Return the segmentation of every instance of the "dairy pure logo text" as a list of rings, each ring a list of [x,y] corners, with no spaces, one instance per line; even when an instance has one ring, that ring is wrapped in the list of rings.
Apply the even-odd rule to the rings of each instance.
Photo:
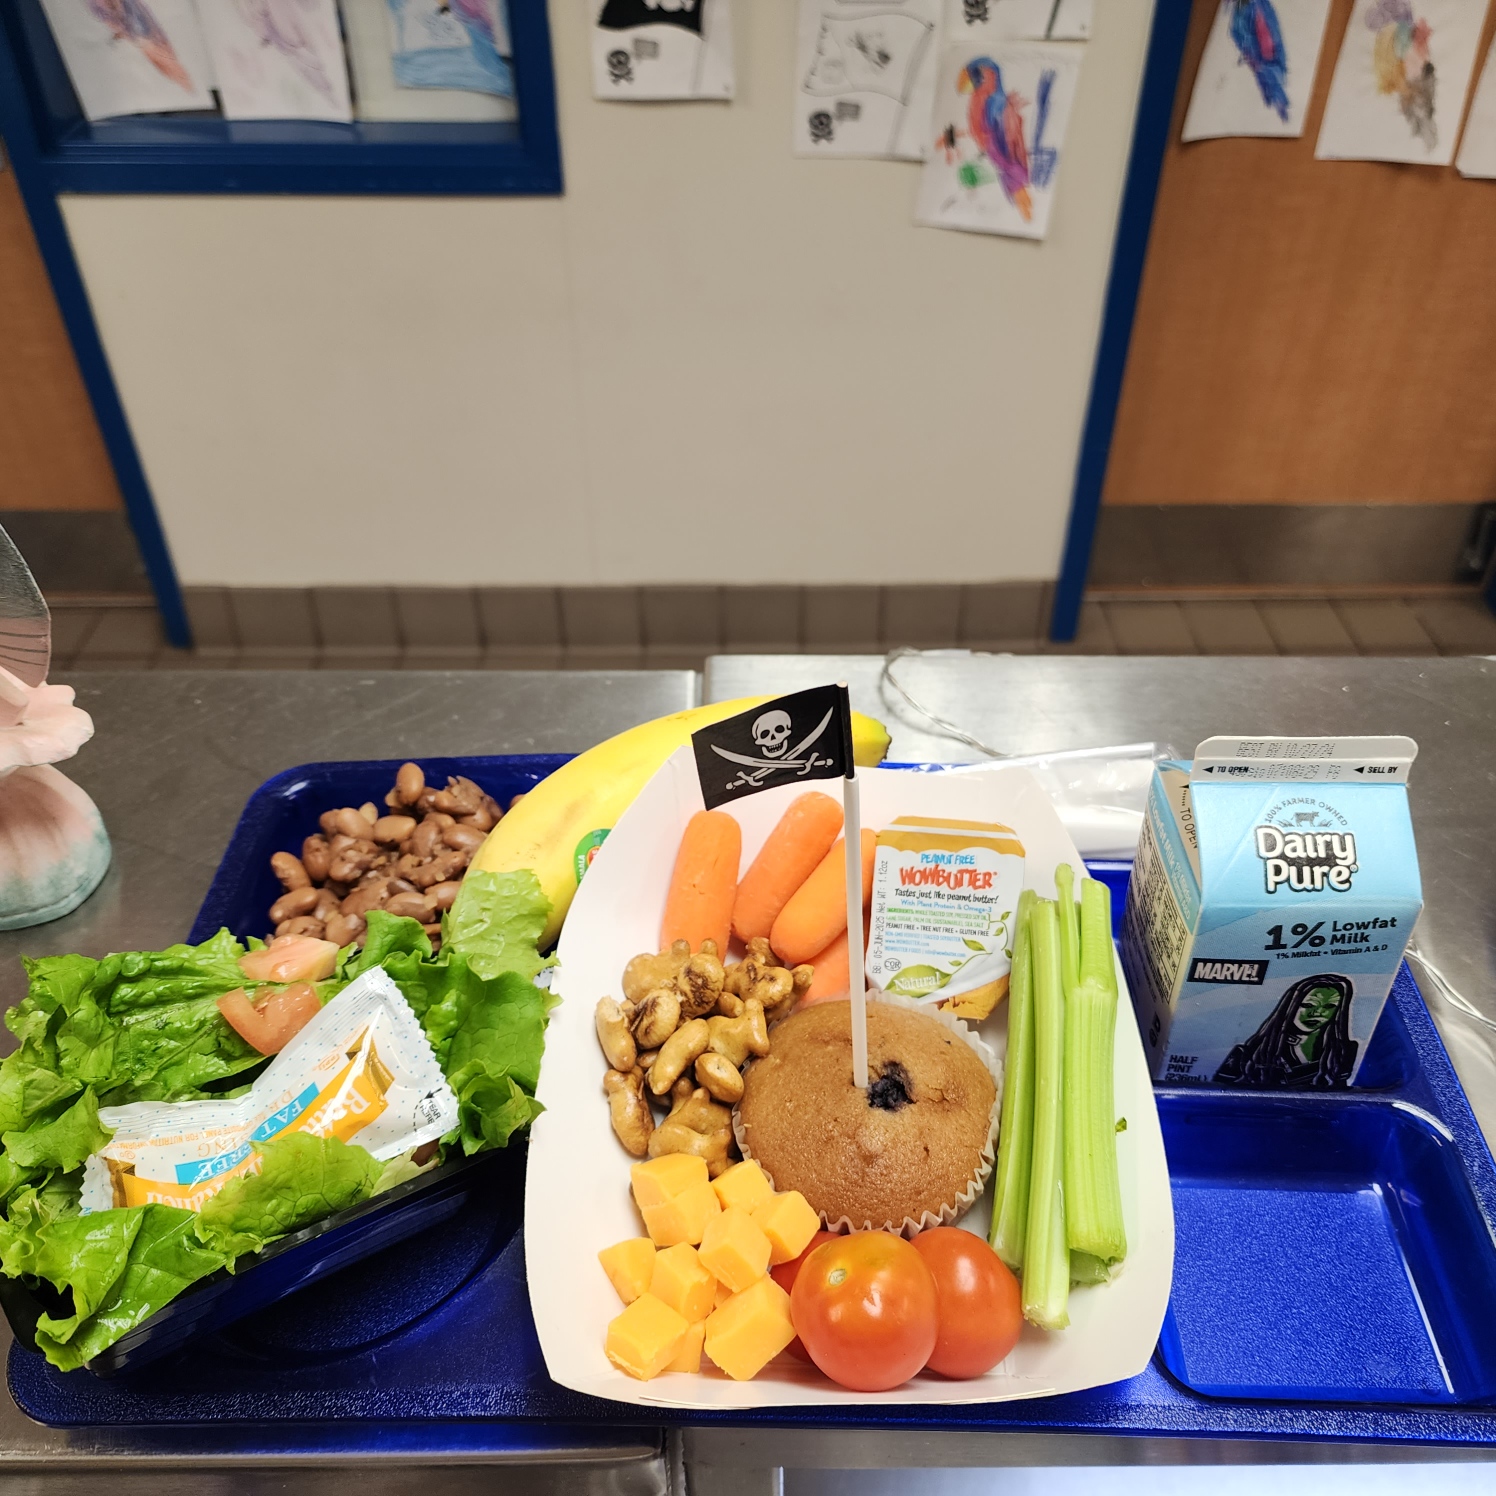
[[[1266,824],[1257,826],[1254,833],[1256,853],[1263,862],[1266,893],[1270,895],[1284,887],[1294,892],[1349,891],[1354,873],[1358,870],[1355,836],[1351,831],[1287,831],[1276,825]]]

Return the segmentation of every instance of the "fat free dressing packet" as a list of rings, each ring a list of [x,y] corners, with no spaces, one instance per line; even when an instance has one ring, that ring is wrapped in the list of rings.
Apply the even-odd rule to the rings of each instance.
[[[373,968],[355,979],[297,1033],[240,1098],[169,1103],[145,1102],[100,1110],[100,1122],[115,1132],[108,1145],[87,1159],[79,1205],[84,1213],[157,1202],[197,1211],[230,1180],[259,1169],[258,1144],[294,1131],[356,1143],[382,1162],[442,1136],[458,1126],[458,1105],[426,1036],[397,985],[381,968]]]

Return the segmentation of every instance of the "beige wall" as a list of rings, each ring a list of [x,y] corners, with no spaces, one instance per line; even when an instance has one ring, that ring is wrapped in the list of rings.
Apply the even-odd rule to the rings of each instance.
[[[67,198],[65,213],[183,582],[188,584],[968,581],[1053,577],[1057,568],[1153,0],[1104,0],[1086,56],[1048,242],[1042,245],[912,227],[917,167],[890,162],[810,162],[790,156],[795,7],[791,0],[737,0],[738,99],[731,105],[611,106],[591,101],[583,0],[552,0],[567,190],[564,199]]]

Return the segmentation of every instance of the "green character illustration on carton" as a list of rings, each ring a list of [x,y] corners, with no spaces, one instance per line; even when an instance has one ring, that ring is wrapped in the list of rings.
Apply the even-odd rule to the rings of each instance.
[[[1288,988],[1274,1010],[1250,1038],[1233,1048],[1215,1074],[1216,1082],[1251,1087],[1303,1089],[1327,1089],[1347,1087],[1359,1046],[1349,1035],[1349,1019],[1353,988],[1350,979],[1336,973],[1307,977]]]

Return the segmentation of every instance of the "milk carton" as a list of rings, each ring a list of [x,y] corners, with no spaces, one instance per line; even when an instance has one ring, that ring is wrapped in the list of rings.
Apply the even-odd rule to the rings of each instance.
[[[1249,1087],[1340,1088],[1354,1081],[1423,901],[1405,785],[1417,745],[1404,737],[1283,739],[1222,737],[1200,743],[1192,763],[1163,762],[1154,773],[1126,907],[1121,952],[1152,1073],[1162,1083],[1215,1082]]]

